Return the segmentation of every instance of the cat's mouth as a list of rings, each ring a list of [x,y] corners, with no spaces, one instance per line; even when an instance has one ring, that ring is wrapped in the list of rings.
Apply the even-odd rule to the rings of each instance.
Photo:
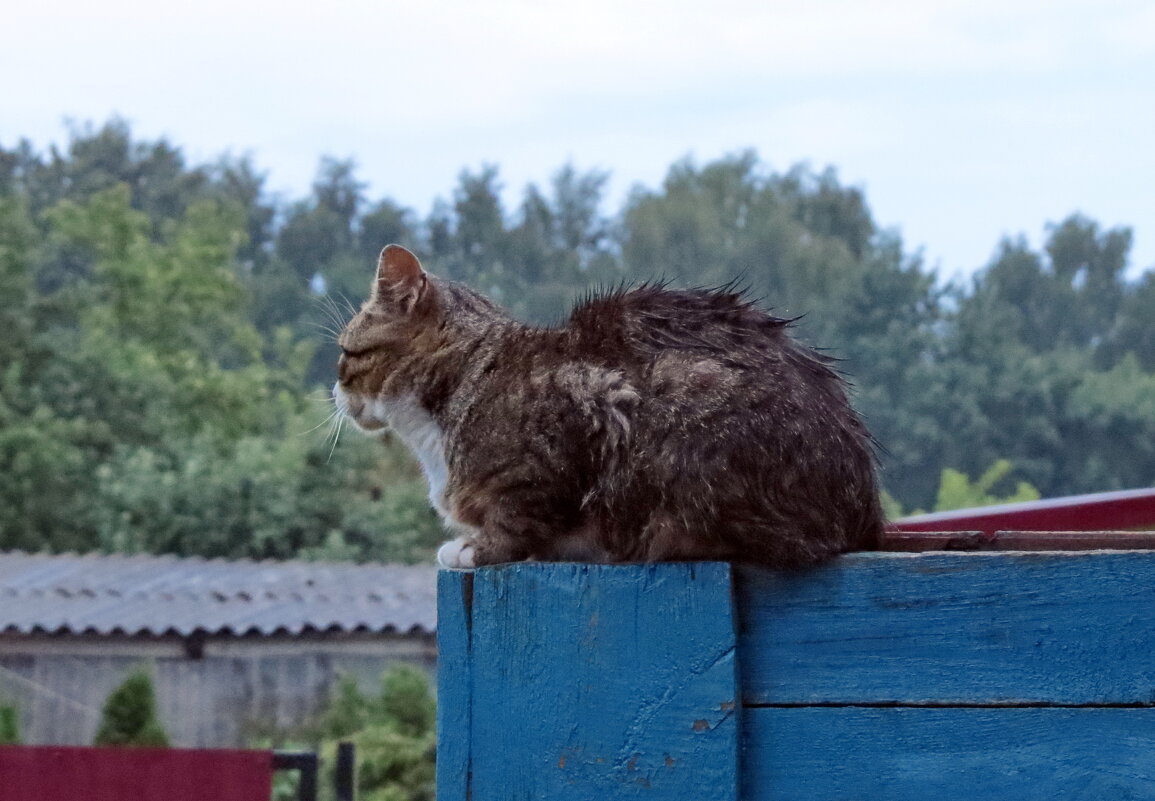
[[[354,394],[346,392],[338,382],[334,386],[332,394],[334,402],[339,412],[353,422],[356,427],[366,433],[377,433],[387,427],[387,421],[375,414],[375,404],[366,403],[363,399]]]

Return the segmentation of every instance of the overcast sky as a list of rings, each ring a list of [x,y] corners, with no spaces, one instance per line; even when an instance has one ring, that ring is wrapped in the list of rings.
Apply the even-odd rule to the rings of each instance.
[[[909,249],[920,249],[945,278],[970,272],[986,263],[1001,235],[1023,233],[1039,245],[1046,224],[1079,210],[1106,226],[1129,225],[1136,231],[1131,274],[1155,265],[1155,3],[1150,0],[808,0],[796,2],[586,0],[582,3],[498,0],[430,2],[208,0],[182,5],[126,0],[6,0],[0,32],[0,144],[10,147],[25,136],[41,147],[66,140],[65,118],[101,123],[116,113],[130,122],[137,137],[167,137],[195,163],[227,152],[251,154],[273,189],[295,197],[306,192],[321,154],[355,158],[371,198],[387,195],[425,215],[436,195],[448,196],[462,168],[498,163],[512,207],[527,182],[545,183],[562,163],[611,171],[609,212],[635,183],[657,187],[671,162],[690,154],[700,163],[749,147],[776,170],[802,160],[837,167],[843,181],[863,187],[879,224],[900,229]]]

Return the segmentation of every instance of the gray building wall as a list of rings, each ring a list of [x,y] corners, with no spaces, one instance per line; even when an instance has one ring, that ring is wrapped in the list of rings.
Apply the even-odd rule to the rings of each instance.
[[[92,744],[106,697],[133,671],[143,665],[153,677],[161,720],[174,747],[225,747],[249,745],[263,733],[291,730],[309,724],[324,708],[330,692],[342,675],[355,676],[364,691],[376,692],[381,674],[397,662],[418,666],[433,674],[437,653],[433,634],[314,633],[295,635],[210,636],[206,637],[33,634],[0,634],[0,702],[17,706],[23,741],[29,744]]]

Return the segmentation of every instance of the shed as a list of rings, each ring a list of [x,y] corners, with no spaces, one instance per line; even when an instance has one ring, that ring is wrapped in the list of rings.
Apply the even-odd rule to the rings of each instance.
[[[24,740],[31,744],[89,744],[93,738],[106,696],[133,670],[146,665],[156,685],[160,717],[174,745],[189,747],[237,746],[267,733],[290,731],[315,718],[340,675],[353,675],[364,688],[373,689],[389,664],[403,661],[432,671],[436,661],[436,572],[433,566],[212,560],[163,556],[55,555],[0,552],[0,702],[17,706]]]

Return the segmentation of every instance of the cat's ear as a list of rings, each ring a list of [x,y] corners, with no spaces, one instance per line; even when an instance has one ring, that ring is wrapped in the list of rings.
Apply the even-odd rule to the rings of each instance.
[[[372,290],[372,298],[374,302],[387,305],[398,309],[404,313],[409,313],[424,296],[428,288],[428,278],[416,256],[404,247],[391,243],[382,250],[378,261],[376,274]]]

